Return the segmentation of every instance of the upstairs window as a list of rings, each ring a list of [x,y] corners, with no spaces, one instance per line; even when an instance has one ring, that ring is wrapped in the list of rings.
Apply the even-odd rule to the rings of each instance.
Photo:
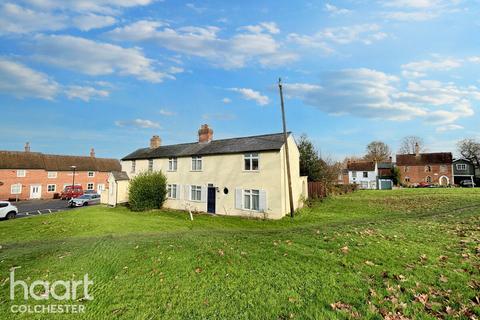
[[[467,165],[465,164],[456,164],[456,169],[460,171],[466,171],[467,169]]]
[[[352,171],[352,177],[355,178],[357,177],[357,172],[356,171]]]
[[[250,153],[244,155],[244,170],[249,171],[258,171],[259,167],[259,157],[257,153]]]
[[[431,166],[430,165],[426,165],[428,166],[425,166],[425,172],[431,172],[432,170]]]
[[[405,166],[404,168],[404,172],[409,172],[410,167],[409,166]]]
[[[50,171],[47,173],[47,177],[50,179],[54,179],[57,178],[57,172]]]
[[[131,173],[135,173],[136,169],[136,162],[137,161],[133,160],[131,166]]]
[[[94,177],[95,176],[95,172],[93,171],[89,171],[88,173],[88,177]]]
[[[363,178],[368,178],[368,172],[363,172]]]
[[[26,170],[17,170],[17,177],[26,177]]]
[[[153,159],[149,159],[148,162],[148,171],[151,172],[153,171]]]
[[[169,157],[168,170],[171,171],[177,171],[177,158],[175,157],[171,157],[170,159]]]
[[[202,169],[202,157],[198,156],[194,156],[193,158],[192,156],[192,171],[201,171]]]

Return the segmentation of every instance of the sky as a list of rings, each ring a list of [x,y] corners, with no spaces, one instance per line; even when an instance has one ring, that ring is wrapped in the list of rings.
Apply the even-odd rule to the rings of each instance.
[[[6,0],[0,2],[0,150],[23,150],[24,142],[29,141],[33,151],[58,154],[88,155],[90,148],[94,146],[97,156],[120,158],[139,148],[148,146],[150,137],[155,134],[161,136],[163,145],[197,141],[197,129],[206,122],[214,129],[214,139],[280,132],[282,128],[277,78],[283,81],[288,129],[297,137],[306,133],[323,156],[339,160],[346,156],[362,155],[367,144],[374,140],[385,141],[395,153],[403,136],[414,135],[424,138],[427,151],[456,151],[456,142],[464,138],[479,138],[480,73],[480,1],[444,0],[253,1],[93,0]]]

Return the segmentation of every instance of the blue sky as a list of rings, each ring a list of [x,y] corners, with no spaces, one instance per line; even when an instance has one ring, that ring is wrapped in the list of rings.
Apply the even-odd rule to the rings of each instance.
[[[323,155],[339,159],[351,155],[361,155],[370,140],[384,140],[396,151],[401,138],[407,135],[417,135],[425,139],[428,151],[455,151],[455,142],[466,137],[479,138],[480,68],[480,45],[476,35],[480,33],[479,1],[446,0],[336,1],[241,1],[105,0],[7,0],[0,3],[0,104],[2,123],[0,127],[0,150],[21,150],[25,141],[30,141],[33,151],[66,154],[88,154],[89,147],[95,147],[98,157],[121,157],[140,147],[145,147],[153,134],[159,134],[165,144],[195,141],[197,128],[204,123],[211,124],[216,139],[281,131],[277,78],[282,77],[285,89],[288,128],[297,136],[306,132]]]

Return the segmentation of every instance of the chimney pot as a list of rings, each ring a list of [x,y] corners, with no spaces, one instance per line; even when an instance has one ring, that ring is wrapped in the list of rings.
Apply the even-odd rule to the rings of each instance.
[[[150,140],[150,149],[154,149],[160,147],[161,143],[161,139],[158,135],[154,135]]]
[[[205,124],[201,126],[202,127],[198,130],[199,142],[200,143],[207,143],[213,140],[213,130],[210,128],[209,128],[208,124]]]
[[[92,147],[90,151],[90,157],[95,158],[95,151],[93,147]]]
[[[30,143],[28,142],[26,142],[24,148],[25,152],[30,152]]]

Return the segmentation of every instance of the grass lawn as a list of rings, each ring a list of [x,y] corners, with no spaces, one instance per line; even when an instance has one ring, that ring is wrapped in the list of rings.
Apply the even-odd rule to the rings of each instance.
[[[278,221],[251,220],[232,217],[195,216],[195,220],[190,222],[186,213],[163,211],[132,213],[122,208],[94,207],[0,223],[0,318],[46,318],[45,314],[11,314],[11,304],[59,304],[53,300],[37,302],[33,300],[24,301],[19,289],[14,302],[9,299],[9,271],[16,266],[15,276],[30,283],[36,280],[80,280],[86,272],[94,282],[89,293],[95,298],[91,301],[81,300],[74,303],[85,305],[87,311],[76,318],[99,319],[123,318],[128,319],[371,319],[426,319],[445,318],[480,319],[480,189],[407,189],[394,191],[362,191],[329,199],[302,210],[293,221],[288,218]],[[66,317],[58,314],[49,317]]]

